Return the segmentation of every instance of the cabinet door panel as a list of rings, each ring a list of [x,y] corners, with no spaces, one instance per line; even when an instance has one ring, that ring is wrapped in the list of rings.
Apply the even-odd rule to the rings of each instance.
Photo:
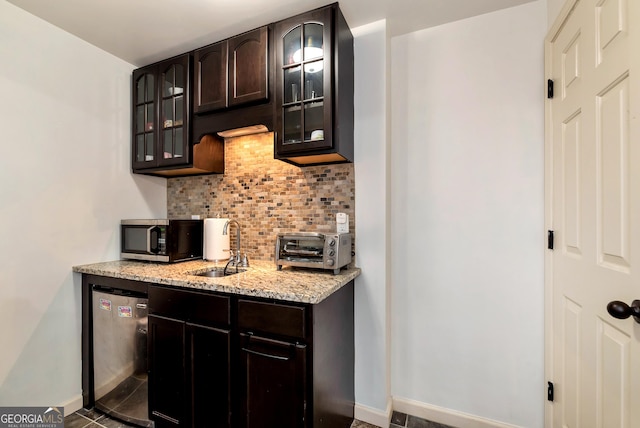
[[[233,106],[268,99],[267,81],[268,65],[267,57],[268,53],[268,27],[263,27],[233,38],[229,39],[229,105]]]
[[[184,356],[185,322],[149,315],[148,319],[149,377],[149,406],[150,418],[155,421],[157,427],[185,426],[185,360]]]
[[[300,153],[332,148],[332,50],[333,44],[331,8],[321,9],[276,23],[275,29],[276,51],[276,106],[277,154],[290,153]]]
[[[194,112],[199,113],[225,108],[228,106],[227,92],[228,46],[227,40],[195,51],[194,60],[195,64],[194,83]]]
[[[157,155],[159,166],[179,165],[190,162],[189,155],[187,134],[184,130],[189,120],[188,94],[189,88],[189,55],[164,62],[159,65],[160,77],[162,84],[160,97],[161,105],[159,127],[164,131],[158,134]]]
[[[239,381],[243,387],[241,401],[240,415],[243,419],[239,425],[248,428],[269,428],[276,427],[283,428],[306,427],[305,411],[306,405],[306,346],[241,334],[241,359],[240,368],[241,372]]]
[[[353,161],[353,37],[337,3],[274,23],[275,65],[275,138],[274,158],[300,166]]]
[[[157,165],[157,160],[154,142],[156,138],[157,129],[156,106],[156,92],[157,92],[155,71],[155,67],[148,67],[133,71],[133,98],[134,102],[133,115],[133,127],[132,164],[134,168],[143,168]]]
[[[230,426],[231,411],[230,374],[230,331],[191,324],[187,324],[187,333],[190,358],[189,368],[191,383],[192,417],[192,427],[197,428],[201,427],[226,428]]]

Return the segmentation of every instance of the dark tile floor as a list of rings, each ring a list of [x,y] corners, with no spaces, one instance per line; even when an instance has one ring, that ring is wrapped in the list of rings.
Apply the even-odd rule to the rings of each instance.
[[[129,428],[132,426],[111,418],[97,411],[93,410],[80,409],[76,412],[66,417],[64,423],[65,428]]]
[[[80,410],[66,417],[65,418],[65,428],[133,428],[133,426],[111,418],[97,411],[93,410],[80,409]],[[429,421],[419,418],[394,411],[392,417],[390,428],[454,428],[449,426]],[[370,424],[355,420],[350,428],[381,428]]]
[[[389,428],[454,428],[447,425],[442,424],[430,421],[420,418],[402,413],[394,411],[392,415],[391,423]]]

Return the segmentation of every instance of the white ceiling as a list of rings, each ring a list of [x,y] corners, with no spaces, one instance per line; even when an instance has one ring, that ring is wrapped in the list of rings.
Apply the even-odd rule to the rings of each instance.
[[[331,0],[6,0],[11,3],[92,44],[136,66],[140,66],[183,53],[269,23],[331,3]],[[340,6],[350,27],[353,28],[382,19],[387,19],[389,35],[394,36],[526,3],[534,0],[340,0]]]

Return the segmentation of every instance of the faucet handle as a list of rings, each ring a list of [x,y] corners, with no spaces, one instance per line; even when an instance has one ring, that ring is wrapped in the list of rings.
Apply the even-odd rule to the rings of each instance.
[[[234,258],[234,251],[232,249],[228,250],[229,252],[229,260],[233,260]]]
[[[242,258],[241,262],[241,266],[245,267],[249,267],[249,263],[248,258],[246,253],[245,253]]]

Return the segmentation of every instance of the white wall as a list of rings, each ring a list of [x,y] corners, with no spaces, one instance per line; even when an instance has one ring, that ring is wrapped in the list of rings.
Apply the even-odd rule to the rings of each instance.
[[[546,0],[547,6],[547,28],[551,28],[561,10],[566,2],[566,0]]]
[[[543,40],[546,29],[545,0],[538,1],[395,38],[391,41],[392,122],[391,163],[392,237],[392,393],[395,404],[405,404],[415,413],[432,413],[443,422],[455,420],[462,426],[480,426],[478,420],[535,428],[543,426],[543,237]]]
[[[362,268],[362,275],[356,279],[355,290],[355,370],[356,418],[381,426],[387,426],[390,409],[389,350],[388,312],[389,242],[388,236],[389,206],[388,177],[389,173],[387,109],[388,76],[387,67],[388,60],[386,22],[380,21],[352,29],[354,37],[355,87],[354,99],[355,119],[355,177],[356,197],[355,201],[356,227],[356,265]]]
[[[0,405],[78,405],[81,391],[80,330],[80,276],[71,272],[72,265],[119,259],[118,220],[127,217],[162,217],[166,215],[166,183],[164,179],[133,176],[130,172],[130,76],[132,66],[52,26],[4,1],[0,1],[0,124],[2,143],[0,162],[0,216],[3,226],[0,242],[0,336],[3,342],[0,357]]]

